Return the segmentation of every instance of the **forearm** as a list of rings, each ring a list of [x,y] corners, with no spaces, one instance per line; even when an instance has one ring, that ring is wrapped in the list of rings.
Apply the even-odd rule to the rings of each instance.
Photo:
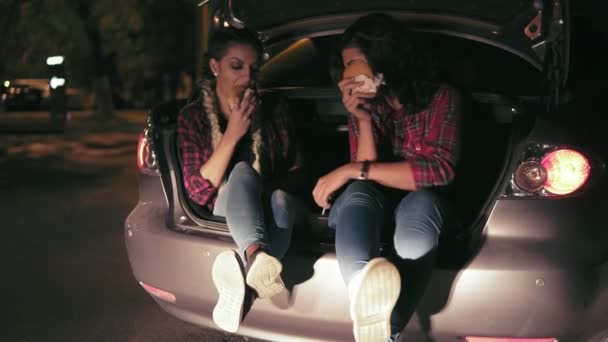
[[[380,163],[374,162],[370,163],[367,175],[367,179],[378,183],[388,187],[405,190],[412,191],[416,190],[416,184],[410,162],[402,161],[400,162],[388,162]],[[356,163],[350,163],[354,166],[349,168],[349,178],[356,179],[360,176],[362,165],[361,161]]]
[[[369,120],[359,120],[357,122],[359,134],[357,142],[357,146],[356,161],[365,161],[363,160],[375,161],[377,157],[376,145],[374,139],[371,119]]]
[[[211,182],[215,187],[219,187],[224,177],[236,145],[239,139],[234,139],[228,136],[224,135],[216,148],[207,162],[201,166],[200,171],[201,176]]]

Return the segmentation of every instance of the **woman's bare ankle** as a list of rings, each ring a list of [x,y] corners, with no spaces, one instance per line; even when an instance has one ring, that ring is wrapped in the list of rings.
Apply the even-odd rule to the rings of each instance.
[[[249,246],[248,246],[245,252],[246,261],[249,261],[254,254],[259,250],[261,249],[261,245],[257,243],[253,243]]]

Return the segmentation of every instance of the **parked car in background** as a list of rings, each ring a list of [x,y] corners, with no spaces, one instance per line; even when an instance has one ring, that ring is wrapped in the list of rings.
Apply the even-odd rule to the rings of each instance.
[[[9,111],[24,110],[40,110],[44,105],[44,91],[29,84],[7,80],[0,84],[0,104],[4,106],[5,109]]]
[[[451,228],[440,241],[438,262],[429,286],[415,316],[402,333],[402,341],[537,342],[562,341],[608,341],[608,306],[599,301],[608,294],[608,288],[599,281],[608,275],[608,184],[606,174],[608,151],[604,129],[599,123],[606,109],[582,104],[566,90],[572,39],[569,1],[505,0],[487,2],[471,1],[318,1],[292,2],[272,0],[210,1],[214,25],[248,26],[261,33],[269,57],[260,74],[262,91],[281,93],[289,99],[308,165],[317,178],[348,159],[347,114],[328,73],[328,53],[346,27],[360,16],[379,9],[400,19],[432,48],[445,79],[461,91],[463,99],[462,157],[449,194],[456,204],[460,224]],[[177,113],[186,101],[175,101],[152,109],[138,146],[139,202],[125,220],[124,237],[133,274],[141,286],[170,314],[194,324],[215,328],[211,315],[218,296],[210,276],[213,262],[218,253],[235,246],[224,222],[189,200],[183,186],[175,130]],[[310,199],[310,221],[301,223],[286,259],[283,278],[292,292],[289,301],[255,301],[237,334],[275,341],[353,341],[346,293],[336,260],[332,231],[327,228],[327,219]]]

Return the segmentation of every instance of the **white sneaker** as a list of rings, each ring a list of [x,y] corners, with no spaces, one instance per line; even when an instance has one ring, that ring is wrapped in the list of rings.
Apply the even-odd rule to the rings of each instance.
[[[214,262],[212,272],[212,279],[219,294],[218,301],[213,311],[213,319],[216,324],[224,330],[232,333],[236,332],[242,319],[245,296],[245,290],[246,290],[243,273],[238,255],[232,249],[221,253],[217,256]]]
[[[285,290],[285,286],[281,278],[282,265],[280,261],[264,252],[260,251],[254,255],[250,261],[250,267],[249,264],[246,276],[246,282],[257,294],[258,298],[263,299],[269,298]]]
[[[388,341],[391,335],[390,319],[392,311],[400,294],[401,282],[397,268],[385,258],[375,258],[370,261],[348,284],[350,303],[350,314],[353,321],[353,333],[357,342],[384,342]]]

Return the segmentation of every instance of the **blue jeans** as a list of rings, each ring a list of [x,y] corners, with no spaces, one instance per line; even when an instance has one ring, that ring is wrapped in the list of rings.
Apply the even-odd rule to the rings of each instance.
[[[336,230],[335,243],[337,256],[343,279],[347,284],[371,259],[382,256],[392,261],[399,270],[403,284],[400,297],[391,318],[394,333],[405,327],[425,289],[434,265],[433,253],[438,244],[440,234],[446,224],[447,218],[445,204],[437,194],[430,190],[418,190],[397,198],[377,183],[365,181],[355,181],[347,186],[332,205],[329,217],[329,226]],[[381,251],[381,243],[387,232],[391,239],[388,251]]]
[[[244,261],[245,250],[253,243],[257,243],[275,257],[281,259],[287,252],[295,223],[304,218],[306,212],[304,204],[297,198],[282,190],[276,190],[271,193],[269,199],[264,192],[262,178],[247,162],[239,162],[233,168],[224,187],[217,197],[213,211],[213,215],[225,217],[230,232],[239,249],[240,254]]]

